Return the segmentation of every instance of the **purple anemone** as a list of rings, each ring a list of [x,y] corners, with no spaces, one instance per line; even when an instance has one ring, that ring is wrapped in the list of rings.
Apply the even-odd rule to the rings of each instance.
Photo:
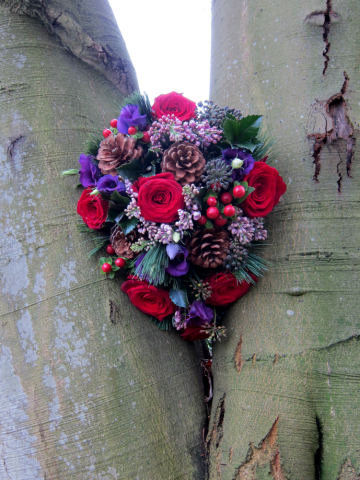
[[[95,187],[97,184],[97,182],[102,175],[100,169],[91,161],[92,157],[90,156],[86,156],[85,154],[81,154],[79,160],[81,167],[79,171],[80,175],[80,182],[84,188],[91,187]]]
[[[214,314],[213,309],[207,306],[203,300],[198,300],[193,302],[190,308],[188,318],[188,325],[199,326],[213,322]]]
[[[146,121],[146,115],[141,116],[139,110],[139,105],[128,105],[122,109],[118,118],[117,128],[120,133],[127,134],[128,132],[128,128],[132,126],[137,127],[139,131],[143,131],[146,127],[147,122]]]
[[[167,268],[165,269],[167,273],[175,277],[181,276],[186,274],[189,269],[189,265],[186,260],[188,253],[186,247],[176,244],[172,243],[172,244],[167,245],[166,250],[170,260]]]
[[[243,160],[243,164],[241,168],[234,169],[232,173],[232,177],[233,181],[241,181],[244,177],[246,175],[253,169],[255,161],[251,154],[240,149],[233,149],[229,148],[222,151],[222,158],[230,165],[235,158],[239,158],[239,159]]]
[[[119,193],[125,191],[125,186],[123,182],[119,181],[118,177],[116,175],[115,177],[111,175],[105,175],[98,180],[97,185],[97,190],[106,195],[111,195],[115,190]]]

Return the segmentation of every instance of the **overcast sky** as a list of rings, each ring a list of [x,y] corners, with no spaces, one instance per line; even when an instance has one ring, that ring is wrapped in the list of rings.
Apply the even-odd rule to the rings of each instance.
[[[209,94],[210,70],[210,58],[211,0],[109,0],[136,70],[141,91],[146,91],[152,100],[158,95],[175,91],[197,102],[208,98]]]

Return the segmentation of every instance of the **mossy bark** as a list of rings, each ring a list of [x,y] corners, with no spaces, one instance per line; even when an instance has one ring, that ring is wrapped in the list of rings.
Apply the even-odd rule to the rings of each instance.
[[[198,353],[193,345],[182,341],[177,335],[159,331],[134,307],[120,290],[122,279],[110,281],[99,273],[98,259],[86,260],[92,243],[76,231],[76,204],[80,194],[75,177],[60,178],[61,171],[78,166],[77,160],[89,133],[101,131],[118,112],[116,102],[137,86],[136,77],[107,0],[78,2],[0,2],[0,69],[1,259],[0,446],[0,478],[6,480],[65,479],[193,479],[202,477],[201,451],[205,408]]]
[[[358,283],[360,238],[359,207],[360,153],[355,141],[359,134],[360,109],[359,48],[360,3],[355,0],[312,1],[280,0],[273,2],[257,0],[213,0],[213,24],[211,82],[211,98],[217,102],[241,109],[244,114],[262,113],[269,134],[276,140],[271,165],[278,168],[288,187],[287,193],[268,219],[269,239],[264,256],[273,264],[270,270],[246,296],[231,308],[226,321],[228,340],[214,347],[214,377],[215,393],[208,439],[210,478],[226,480],[267,478],[301,480],[358,479],[360,468],[360,400],[359,396],[360,346],[359,291]]]

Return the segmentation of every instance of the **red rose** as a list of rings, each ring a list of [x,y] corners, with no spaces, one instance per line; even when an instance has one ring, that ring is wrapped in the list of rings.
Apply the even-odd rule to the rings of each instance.
[[[192,341],[201,340],[209,338],[209,333],[205,332],[201,332],[201,330],[205,330],[200,326],[187,326],[181,335],[181,336],[183,340]]]
[[[108,201],[104,200],[99,195],[95,195],[91,196],[92,189],[87,187],[82,193],[77,205],[77,212],[82,218],[85,223],[92,229],[100,229],[106,220],[108,211]]]
[[[241,206],[248,217],[263,217],[270,213],[278,203],[280,198],[286,192],[286,185],[276,169],[262,162],[255,162],[254,166],[249,174],[245,176],[243,180],[248,182],[248,185],[256,189],[242,202]]]
[[[148,221],[160,223],[170,223],[178,218],[178,210],[184,208],[184,199],[181,186],[175,181],[172,173],[163,173],[147,178],[141,177],[139,180],[138,205],[141,210],[141,215]]]
[[[154,104],[152,108],[156,118],[160,118],[164,115],[169,115],[174,114],[179,120],[184,121],[189,120],[195,117],[195,113],[196,103],[188,99],[181,94],[174,92],[169,93],[161,95],[155,98]]]
[[[168,290],[159,289],[149,284],[145,281],[138,280],[137,277],[129,276],[127,281],[122,284],[121,290],[127,294],[132,304],[144,313],[155,316],[160,321],[170,314],[175,313],[175,306],[170,299]]]
[[[244,281],[239,282],[232,273],[219,273],[206,278],[205,282],[208,282],[212,290],[211,297],[206,300],[207,304],[218,306],[222,306],[227,305],[235,301],[247,293],[251,285],[251,283]],[[255,280],[256,280],[256,276],[250,275]]]

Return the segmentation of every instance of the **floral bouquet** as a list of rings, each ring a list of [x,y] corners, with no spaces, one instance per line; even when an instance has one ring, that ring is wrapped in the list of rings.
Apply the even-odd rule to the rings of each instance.
[[[87,146],[86,153],[79,156],[80,170],[69,170],[62,174],[80,174],[80,184],[84,188],[77,206],[77,212],[82,218],[79,230],[94,232],[95,248],[90,252],[90,256],[105,247],[108,255],[100,258],[101,272],[112,279],[119,269],[126,269],[130,274],[120,288],[138,309],[147,314],[161,330],[177,329],[184,340],[216,339],[225,334],[225,328],[217,325],[226,307],[244,295],[267,267],[267,263],[259,255],[259,248],[267,236],[262,219],[272,211],[287,188],[276,169],[266,164],[269,142],[259,139],[261,116],[253,115],[243,117],[238,110],[219,106],[210,101],[197,104],[181,95],[174,92],[158,96],[152,107],[146,94],[134,93],[120,105],[120,116],[110,121],[110,127],[102,131],[103,138],[92,137]]]

